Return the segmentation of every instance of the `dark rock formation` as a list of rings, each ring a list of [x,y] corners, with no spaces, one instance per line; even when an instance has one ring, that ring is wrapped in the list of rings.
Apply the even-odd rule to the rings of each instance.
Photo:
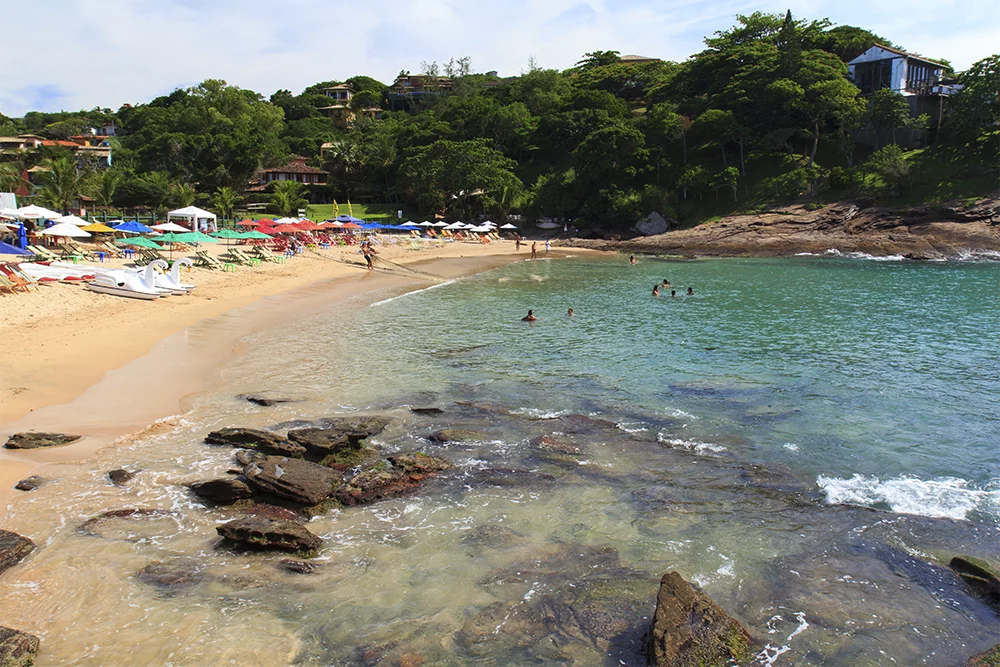
[[[206,434],[205,440],[207,444],[238,447],[252,449],[268,454],[300,458],[304,455],[306,450],[301,446],[291,442],[279,435],[266,431],[244,428],[226,428]]]
[[[291,521],[274,520],[256,516],[245,516],[217,527],[217,532],[226,539],[251,547],[261,549],[275,549],[289,551],[310,551],[318,548],[322,542],[320,538],[309,531],[302,524]]]
[[[252,487],[303,505],[315,505],[326,499],[343,479],[343,475],[339,472],[323,466],[303,460],[284,457],[269,456],[262,461],[249,464],[244,468],[244,475]]]
[[[429,441],[440,444],[451,442],[466,442],[481,441],[486,439],[486,434],[480,431],[465,429],[443,429],[426,436]]]
[[[139,471],[134,472],[123,469],[117,469],[108,472],[108,477],[113,484],[117,486],[124,486],[136,476]]]
[[[258,462],[265,459],[266,455],[256,451],[245,449],[236,450],[234,457],[237,462],[244,467],[251,463]]]
[[[290,559],[283,559],[279,562],[282,568],[289,572],[297,574],[312,574],[318,569],[319,565],[305,561]]]
[[[242,399],[262,407],[269,407],[278,404],[296,402],[300,402],[301,399],[282,397],[276,397],[268,395],[262,391],[257,393],[250,393],[238,395],[237,398]]]
[[[380,434],[392,423],[390,418],[376,416],[353,416],[349,417],[339,417],[320,419],[318,424],[322,429],[338,432],[347,437],[349,442],[356,446],[364,439]]]
[[[965,663],[966,667],[1000,667],[1000,644],[990,649],[974,656]]]
[[[53,433],[42,433],[25,432],[13,434],[3,447],[10,449],[29,449],[60,446],[68,445],[80,439],[82,435],[72,435]]]
[[[333,496],[346,506],[368,504],[387,498],[399,496],[412,491],[418,487],[423,479],[436,474],[451,467],[450,463],[439,458],[417,453],[396,455],[390,458],[390,463],[384,463],[363,471],[343,484]]]
[[[400,470],[414,479],[422,479],[453,467],[448,461],[419,452],[393,455],[388,457],[394,468]]]
[[[47,480],[39,476],[31,476],[19,481],[14,488],[18,490],[27,491],[31,491],[36,489],[43,485]]]
[[[245,510],[245,514],[249,515],[273,520],[298,522],[305,523],[307,519],[302,514],[294,510],[265,503],[256,503]]]
[[[948,565],[978,594],[995,603],[1000,603],[1000,577],[996,568],[983,560],[969,556],[955,556]]]
[[[187,486],[201,500],[218,505],[230,505],[238,501],[250,498],[251,494],[250,487],[242,481],[222,478],[193,483]]]
[[[0,626],[0,667],[30,667],[39,649],[40,640],[35,636],[5,627]]]
[[[709,597],[696,590],[676,572],[669,572],[661,579],[648,645],[649,664],[655,667],[699,667],[706,665],[748,664],[754,656],[751,637],[739,622],[731,618]]]
[[[153,562],[148,564],[136,573],[136,578],[143,583],[165,591],[173,592],[194,585],[200,581],[201,576],[196,564],[179,562]]]
[[[410,407],[409,409],[411,413],[422,416],[435,416],[443,414],[444,410],[439,408],[433,407]]]
[[[562,425],[561,430],[567,433],[589,433],[597,431],[615,429],[616,425],[610,421],[592,418],[584,415],[574,414],[560,416],[558,420]]]
[[[11,531],[0,530],[0,573],[21,561],[25,557],[33,550],[35,545],[31,540]]]

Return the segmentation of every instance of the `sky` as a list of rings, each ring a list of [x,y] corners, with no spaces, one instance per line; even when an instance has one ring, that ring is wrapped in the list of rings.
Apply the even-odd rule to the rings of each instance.
[[[364,74],[390,84],[401,70],[420,72],[422,63],[470,56],[474,72],[496,71],[503,77],[525,72],[531,59],[544,68],[563,69],[573,66],[586,52],[609,50],[679,61],[703,49],[703,37],[733,25],[735,15],[758,11],[781,13],[790,8],[794,16],[864,27],[909,50],[929,58],[946,58],[959,70],[1000,50],[1000,10],[996,0],[784,0],[777,2],[734,0],[354,0],[38,0],[6,3],[0,10],[4,28],[0,61],[0,113],[16,118],[28,111],[79,110],[145,102],[212,77],[268,96],[280,88],[297,93],[310,84]]]

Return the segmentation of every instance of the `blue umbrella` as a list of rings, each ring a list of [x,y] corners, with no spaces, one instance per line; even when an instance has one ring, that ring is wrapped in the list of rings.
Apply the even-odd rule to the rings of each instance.
[[[17,255],[31,255],[32,253],[28,251],[6,243],[4,242],[0,242],[0,254]]]
[[[28,243],[27,240],[27,232],[25,227],[23,223],[19,225],[18,236],[18,244],[22,249],[27,248]]]
[[[154,230],[136,221],[127,221],[115,226],[115,231],[134,233],[152,233]]]

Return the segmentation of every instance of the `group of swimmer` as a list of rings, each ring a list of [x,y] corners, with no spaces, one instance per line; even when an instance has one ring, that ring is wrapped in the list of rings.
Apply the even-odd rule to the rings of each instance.
[[[661,288],[660,284],[654,284],[652,291],[652,296],[659,296],[661,292]],[[662,286],[664,290],[671,287],[670,283],[666,278],[662,282]],[[688,295],[695,295],[692,287],[688,287],[686,293]],[[676,297],[676,290],[671,289],[670,293],[671,297]]]

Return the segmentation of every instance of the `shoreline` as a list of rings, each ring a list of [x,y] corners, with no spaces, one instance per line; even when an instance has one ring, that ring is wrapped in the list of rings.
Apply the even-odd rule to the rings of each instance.
[[[512,242],[487,246],[451,245],[388,260],[382,269],[371,273],[359,265],[331,262],[290,272],[303,257],[271,268],[272,280],[227,289],[227,281],[219,273],[207,295],[178,297],[165,303],[108,298],[117,308],[69,323],[59,316],[17,326],[0,327],[10,351],[0,363],[0,374],[9,379],[4,391],[17,386],[26,390],[0,399],[0,439],[20,431],[56,431],[84,435],[83,439],[65,447],[30,450],[0,450],[0,518],[5,516],[16,482],[48,465],[84,462],[103,448],[157,427],[157,421],[187,412],[197,395],[219,385],[221,369],[241,352],[241,338],[308,315],[317,306],[329,307],[388,290],[398,295],[432,284],[485,271],[526,259],[528,252],[514,254]],[[97,354],[110,330],[123,344],[109,352]],[[83,287],[56,285],[43,289],[79,289]],[[45,349],[37,355],[33,343]],[[87,292],[89,298],[104,297]]]

